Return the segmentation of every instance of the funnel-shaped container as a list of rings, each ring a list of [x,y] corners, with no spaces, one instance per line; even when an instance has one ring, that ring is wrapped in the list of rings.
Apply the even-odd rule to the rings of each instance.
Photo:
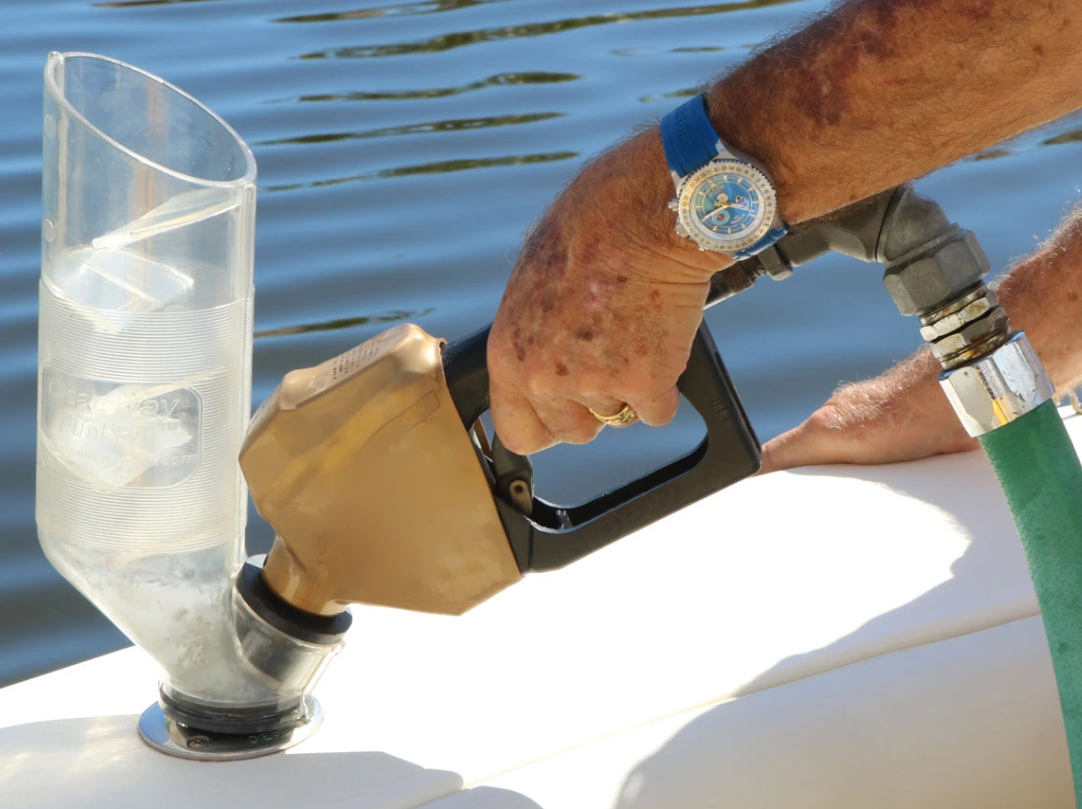
[[[283,696],[241,663],[231,622],[231,580],[242,559],[247,496],[237,459],[250,412],[255,164],[251,152],[230,127],[200,103],[164,81],[121,62],[89,54],[50,54],[45,71],[42,254],[40,296],[37,521],[41,546],[56,568],[133,640],[156,658],[166,672],[164,692],[210,705],[272,704]]]

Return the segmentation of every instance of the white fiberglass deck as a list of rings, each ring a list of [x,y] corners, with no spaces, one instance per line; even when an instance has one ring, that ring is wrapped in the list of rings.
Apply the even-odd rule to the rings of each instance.
[[[288,753],[249,762],[210,764],[171,759],[144,747],[136,732],[137,715],[156,698],[156,667],[134,648],[0,690],[0,806],[13,809],[258,806],[262,809],[395,809],[433,804],[433,809],[601,808],[865,809],[869,807],[1073,807],[1066,748],[1047,647],[1020,545],[989,467],[980,452],[891,466],[810,468],[746,481],[559,572],[534,575],[460,619],[357,607],[347,647],[317,689],[327,720],[314,738]],[[1066,422],[1077,447],[1082,445],[1082,416]]]

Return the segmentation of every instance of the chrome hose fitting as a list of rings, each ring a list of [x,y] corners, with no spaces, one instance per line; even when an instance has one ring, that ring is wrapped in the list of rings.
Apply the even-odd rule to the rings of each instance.
[[[999,305],[997,295],[983,284],[921,319],[921,333],[945,371],[940,375],[940,383],[965,429],[971,436],[979,437],[1024,415],[1053,397],[1053,387],[1034,350],[1023,333],[1012,333],[1007,316]]]
[[[1024,333],[1018,332],[991,353],[970,364],[959,366],[940,375],[940,383],[964,427],[971,436],[979,437],[1023,416],[1053,397],[1054,389],[1035,352]]]

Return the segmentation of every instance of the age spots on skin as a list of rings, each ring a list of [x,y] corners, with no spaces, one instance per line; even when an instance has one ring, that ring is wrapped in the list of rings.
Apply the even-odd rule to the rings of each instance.
[[[1067,291],[1066,296],[1068,302],[1073,303],[1077,303],[1079,300],[1079,293],[1072,291]]]
[[[520,362],[524,361],[527,355],[526,349],[522,342],[521,335],[521,329],[517,326],[513,328],[511,336],[512,347],[514,348],[517,358]]]
[[[556,376],[565,377],[569,375],[569,370],[565,364],[561,363],[557,363],[555,369]]]
[[[943,5],[943,0],[875,0],[870,4],[872,12],[884,33],[889,33],[893,31],[897,24],[900,12],[913,11],[919,11]]]
[[[599,256],[600,248],[600,239],[595,238],[586,241],[583,245],[579,259],[579,263],[586,267],[590,267],[594,265]]]
[[[882,54],[877,32],[863,29],[858,36],[838,40],[832,50],[816,59],[791,65],[789,84],[794,104],[817,126],[837,125],[850,107],[846,87],[849,78],[856,70],[863,55],[871,50]]]
[[[973,22],[979,22],[987,20],[992,16],[995,5],[994,0],[979,0],[981,1],[961,8],[960,13]]]
[[[902,16],[936,4],[942,0],[872,0],[868,2],[840,9],[818,21],[796,37],[792,46],[780,45],[777,54],[790,76],[789,84],[793,103],[817,126],[832,126],[840,123],[850,107],[848,84],[864,60],[885,61],[898,55],[899,50],[892,36]],[[970,9],[979,14],[993,0],[981,0]],[[817,56],[808,60],[809,51]]]
[[[578,329],[576,332],[576,337],[580,340],[587,342],[592,342],[595,336],[594,332],[588,329]]]

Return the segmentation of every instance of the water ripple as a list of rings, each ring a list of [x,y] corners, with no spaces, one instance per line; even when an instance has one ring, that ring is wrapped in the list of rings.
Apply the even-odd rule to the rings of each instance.
[[[565,33],[572,30],[616,23],[704,16],[788,4],[799,0],[740,0],[730,3],[658,9],[625,13],[615,12],[574,18],[496,27],[471,31],[448,33],[413,42],[333,48],[308,52],[300,55],[299,59],[346,58],[353,59],[395,56],[420,53],[435,53],[472,45],[514,39]]]
[[[318,188],[374,179],[401,177],[428,174],[438,174],[486,168],[517,166],[575,159],[580,153],[572,151],[560,151],[547,153],[447,160],[418,165],[405,166],[356,175],[305,182],[265,186],[260,189],[267,192],[292,191],[307,188]]]
[[[750,48],[827,6],[830,0],[342,0],[235,2],[203,0],[0,0],[6,26],[0,30],[0,90],[6,112],[0,138],[0,377],[7,395],[6,419],[0,426],[0,450],[8,462],[0,473],[5,534],[0,550],[0,619],[0,685],[125,644],[118,632],[51,569],[38,548],[34,528],[37,273],[39,264],[43,57],[48,50],[86,50],[114,56],[171,80],[225,117],[257,149],[261,187],[256,238],[256,339],[253,386],[257,403],[293,368],[314,366],[397,322],[414,321],[431,333],[454,338],[492,319],[525,229],[572,174],[582,158],[693,93],[696,83],[732,64]],[[762,439],[792,427],[828,397],[836,382],[873,374],[920,343],[913,324],[897,317],[876,273],[845,259],[823,259],[783,284],[771,284],[707,314],[712,330]],[[1053,226],[1077,191],[1076,154],[1082,138],[1082,115],[1074,115],[922,180],[919,187],[979,236],[994,266],[1003,266]],[[673,429],[607,436],[588,449],[551,450],[536,458],[539,475],[558,501],[624,483],[639,459],[665,460],[696,432],[679,424]],[[270,543],[271,531],[255,521],[249,547]],[[377,62],[335,62],[335,58],[411,57]]]
[[[420,100],[450,97],[494,86],[512,86],[534,84],[548,84],[575,81],[582,78],[579,74],[539,71],[499,73],[484,79],[457,86],[393,91],[351,91],[339,93],[328,93],[312,94],[269,100],[263,103],[350,101]]]
[[[360,132],[328,133],[302,135],[254,142],[254,146],[293,144],[297,145],[363,139],[463,131],[501,126],[526,124],[563,117],[564,113],[549,112],[527,114],[491,116],[476,118],[439,121],[376,129]]]
[[[432,307],[421,310],[407,311],[403,310],[386,312],[381,314],[344,318],[327,321],[280,327],[255,331],[254,339],[289,336],[317,332],[342,330],[371,325],[383,325],[411,321],[427,316],[436,310]]]
[[[193,3],[210,2],[222,2],[225,0],[111,0],[108,2],[102,2],[92,3],[93,7],[100,8],[121,8],[151,6],[174,5]]]
[[[489,5],[500,2],[508,2],[508,0],[430,0],[429,2],[411,3],[347,11],[314,13],[275,18],[269,21],[279,23],[315,23],[334,22],[392,16],[418,15],[460,10]]]
[[[1076,128],[1058,134],[1052,137],[1041,141],[1041,145],[1053,145],[1082,142],[1082,128]]]

